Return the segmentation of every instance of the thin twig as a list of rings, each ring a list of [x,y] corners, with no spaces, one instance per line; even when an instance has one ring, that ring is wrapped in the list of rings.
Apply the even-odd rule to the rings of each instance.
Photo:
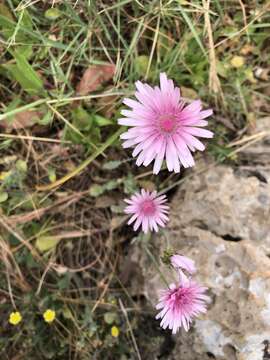
[[[157,42],[158,38],[160,23],[160,14],[158,17],[157,24],[154,37],[152,46],[150,54],[149,59],[145,76],[145,80],[147,79],[149,74],[152,62],[153,57]]]
[[[247,148],[252,145],[256,143],[262,138],[266,135],[265,134],[258,137],[257,137],[246,144],[240,147],[233,151],[229,154],[229,157],[231,157]]]
[[[135,337],[133,332],[132,327],[129,320],[127,312],[120,298],[119,300],[119,304],[122,311],[127,322],[131,337],[136,353],[139,360],[141,360],[142,359],[140,354],[139,349],[137,345]]]
[[[220,82],[217,73],[217,67],[216,60],[212,30],[210,18],[209,13],[210,4],[210,0],[203,0],[203,4],[204,8],[206,11],[204,12],[205,24],[207,30],[209,45],[209,61],[210,65],[209,74],[209,86],[211,92],[212,90],[215,94],[219,94],[224,104],[224,98]]]
[[[166,285],[166,286],[170,286],[169,285],[161,270],[160,271],[160,267],[158,263],[155,258],[151,252],[148,248],[146,244],[144,244],[144,248],[146,251],[148,255],[153,263],[159,274],[161,278]]]
[[[36,293],[36,295],[39,295],[40,291],[41,291],[42,285],[44,281],[45,277],[49,270],[52,265],[51,261],[49,261],[41,277]]]
[[[238,0],[242,11],[244,23],[244,25],[246,28],[247,35],[248,35],[247,20],[246,12],[245,7],[242,1],[243,0]]]
[[[227,147],[231,147],[245,143],[250,141],[254,139],[261,140],[259,139],[266,137],[264,136],[270,135],[270,131],[263,131],[258,133],[257,133],[250,136],[245,137],[241,139],[230,143]]]
[[[0,133],[0,137],[3,138],[17,139],[30,140],[40,141],[54,143],[69,144],[73,143],[70,141],[61,140],[55,139],[45,138],[41,137],[31,136],[22,135],[6,134]]]

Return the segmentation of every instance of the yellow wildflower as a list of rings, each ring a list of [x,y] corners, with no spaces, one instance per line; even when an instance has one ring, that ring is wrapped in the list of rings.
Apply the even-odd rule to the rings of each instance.
[[[119,336],[119,331],[118,327],[114,326],[111,328],[111,335],[116,338]]]
[[[234,56],[231,60],[231,65],[235,68],[239,68],[243,66],[245,62],[245,61],[244,57],[240,56]]]
[[[5,178],[9,178],[8,177],[11,173],[11,171],[4,171],[0,173],[0,181],[3,181],[7,179]]]
[[[54,310],[48,309],[43,313],[43,317],[45,321],[45,322],[50,323],[54,321],[55,319],[56,314]]]
[[[19,324],[22,320],[22,316],[21,316],[20,312],[16,311],[17,312],[12,312],[9,317],[9,322],[10,324],[15,325]]]

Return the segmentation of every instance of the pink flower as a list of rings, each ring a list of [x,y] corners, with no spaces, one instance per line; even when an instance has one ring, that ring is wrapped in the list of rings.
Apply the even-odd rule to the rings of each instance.
[[[182,326],[188,332],[191,323],[196,316],[207,311],[206,306],[206,301],[209,301],[209,297],[204,294],[207,288],[200,285],[194,281],[188,279],[182,272],[181,276],[182,280],[179,285],[171,284],[168,289],[162,291],[161,297],[155,309],[162,309],[155,318],[158,319],[162,319],[160,325],[165,330],[168,326],[174,335]]]
[[[185,270],[189,273],[192,274],[196,272],[196,269],[195,264],[193,260],[187,257],[180,255],[176,254],[178,255],[174,255],[170,258],[172,266],[176,269]]]
[[[123,101],[125,105],[129,106],[132,110],[122,110],[121,114],[126,117],[118,119],[118,124],[133,127],[121,135],[121,139],[126,140],[122,143],[124,148],[135,147],[132,154],[134,158],[138,156],[136,163],[138,166],[142,165],[147,166],[154,160],[153,174],[158,174],[162,165],[163,159],[166,158],[167,167],[169,171],[179,172],[181,163],[185,168],[191,167],[195,164],[191,152],[198,150],[203,151],[206,147],[195,137],[212,138],[214,133],[201,128],[209,123],[204,119],[213,114],[211,109],[202,111],[201,101],[197,100],[186,106],[183,100],[180,96],[180,91],[178,87],[174,87],[173,81],[168,79],[165,73],[160,73],[160,87],[152,87],[139,81],[135,83],[137,90],[135,94],[138,101],[127,98]]]
[[[129,219],[128,224],[135,222],[134,227],[135,232],[142,224],[142,229],[144,233],[147,233],[149,229],[152,230],[158,231],[158,225],[164,227],[167,221],[169,220],[166,214],[168,213],[169,207],[163,204],[167,202],[166,195],[157,196],[157,191],[150,192],[143,189],[142,188],[141,193],[135,193],[135,195],[131,196],[131,199],[125,199],[125,202],[129,204],[125,209],[125,213],[132,214],[131,218]]]

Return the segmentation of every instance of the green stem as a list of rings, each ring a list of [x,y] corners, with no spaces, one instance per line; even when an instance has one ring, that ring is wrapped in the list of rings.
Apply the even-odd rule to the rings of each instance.
[[[166,285],[168,288],[169,286],[169,285],[166,279],[160,269],[160,267],[158,263],[153,255],[148,248],[146,244],[144,244],[144,247],[148,255],[156,268],[159,273],[161,278]]]

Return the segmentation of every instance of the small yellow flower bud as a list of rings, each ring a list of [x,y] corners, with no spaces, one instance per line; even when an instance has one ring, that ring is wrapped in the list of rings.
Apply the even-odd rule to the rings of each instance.
[[[48,309],[43,313],[43,317],[45,321],[45,322],[50,323],[54,321],[55,319],[56,314],[54,310]]]
[[[9,317],[9,323],[13,325],[17,325],[18,324],[22,321],[22,317],[20,313],[21,312],[12,312]]]
[[[111,335],[116,338],[119,336],[119,331],[118,327],[114,326],[111,328]]]

